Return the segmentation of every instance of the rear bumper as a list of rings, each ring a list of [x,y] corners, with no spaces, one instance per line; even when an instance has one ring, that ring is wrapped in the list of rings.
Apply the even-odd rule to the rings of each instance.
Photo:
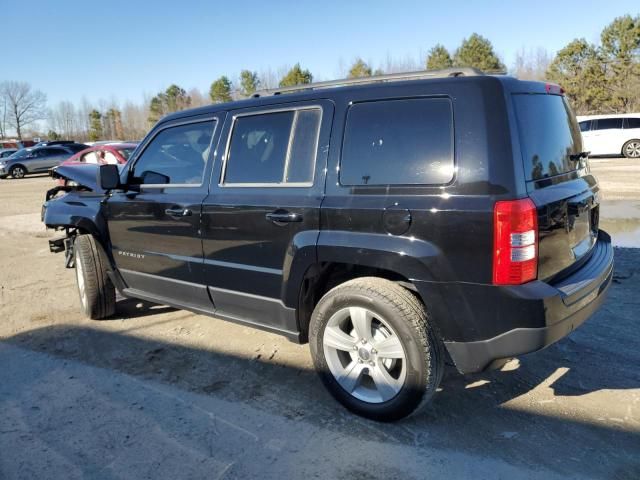
[[[475,308],[484,308],[483,312],[476,314],[470,324],[476,331],[482,331],[482,323],[491,323],[485,330],[495,330],[495,322],[503,327],[503,332],[488,338],[470,341],[454,341],[445,339],[445,345],[458,370],[464,373],[479,372],[497,362],[520,355],[540,350],[564,337],[588,319],[603,304],[613,276],[614,253],[609,235],[601,231],[590,258],[577,272],[553,285],[538,281],[515,287],[490,287],[485,293],[491,292],[483,301],[483,306],[477,305],[477,300],[471,300]],[[500,318],[492,317],[492,310]],[[467,308],[470,302],[465,301]]]

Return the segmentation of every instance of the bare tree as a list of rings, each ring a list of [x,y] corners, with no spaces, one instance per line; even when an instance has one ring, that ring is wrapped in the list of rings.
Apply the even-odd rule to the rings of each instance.
[[[524,80],[534,80],[541,81],[545,80],[547,70],[551,62],[551,58],[547,50],[543,48],[531,49],[527,50],[523,47],[517,52],[512,72],[517,78]]]
[[[46,117],[46,96],[42,91],[32,89],[31,85],[25,82],[11,81],[6,81],[1,84],[0,89],[0,94],[5,101],[8,111],[8,124],[15,128],[18,139],[22,141],[22,131],[24,127],[33,123]]]
[[[49,128],[59,134],[64,138],[68,139],[77,137],[79,133],[78,122],[78,117],[75,106],[69,101],[62,101],[54,108],[49,111],[48,120]]]
[[[4,139],[6,137],[7,119],[8,114],[7,105],[6,99],[0,96],[0,139]]]

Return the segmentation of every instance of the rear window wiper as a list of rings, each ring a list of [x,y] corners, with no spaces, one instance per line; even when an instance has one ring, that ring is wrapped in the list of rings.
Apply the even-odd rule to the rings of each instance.
[[[572,161],[576,161],[576,162],[587,158],[591,152],[589,151],[578,152],[580,153],[570,154],[568,158]]]

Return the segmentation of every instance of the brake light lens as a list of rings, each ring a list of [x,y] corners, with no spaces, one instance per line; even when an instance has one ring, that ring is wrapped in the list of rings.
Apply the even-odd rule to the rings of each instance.
[[[493,283],[497,285],[515,285],[522,284],[537,278],[538,251],[537,238],[538,227],[537,222],[537,213],[535,205],[529,197],[525,199],[508,201],[497,201],[494,207],[494,242],[493,265]]]

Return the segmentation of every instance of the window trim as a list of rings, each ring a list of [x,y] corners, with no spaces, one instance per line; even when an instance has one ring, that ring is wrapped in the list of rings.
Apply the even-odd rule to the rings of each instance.
[[[624,128],[624,117],[605,117],[601,118],[597,118],[595,122],[595,127],[596,125],[595,131],[610,130],[623,130]],[[599,127],[599,123],[605,120],[620,120],[620,127],[600,128]]]
[[[315,181],[315,173],[318,155],[318,149],[324,113],[324,110],[321,104],[312,103],[314,104],[274,108],[267,108],[258,110],[238,113],[232,115],[231,123],[222,160],[222,167],[218,185],[221,188],[259,188],[263,187],[278,188],[289,188],[312,187]],[[314,110],[316,109],[320,110],[320,118],[318,124],[318,130],[315,141],[314,149],[313,166],[312,170],[313,174],[312,178],[310,182],[287,182],[283,181],[278,183],[274,182],[239,182],[235,183],[225,182],[225,177],[231,142],[237,119],[243,117],[265,115],[273,113],[290,112],[294,112],[294,116],[291,128],[283,172],[283,180],[286,178],[287,169],[290,161],[291,150],[298,119],[298,112],[302,110]]]
[[[456,153],[456,124],[454,106],[454,102],[451,96],[439,94],[434,95],[382,98],[362,100],[350,102],[345,112],[338,167],[338,183],[341,188],[362,189],[389,188],[411,189],[414,188],[426,188],[437,189],[453,185],[457,179],[458,169]],[[444,99],[449,101],[451,121],[451,157],[453,172],[450,180],[443,183],[404,183],[382,184],[342,184],[341,175],[344,151],[344,147],[347,130],[347,123],[349,114],[353,107],[364,104],[371,104],[394,101],[419,100],[432,100],[435,99]]]
[[[212,159],[213,140],[214,140],[220,120],[217,116],[212,116],[207,118],[193,119],[188,121],[184,121],[173,123],[169,123],[159,128],[154,132],[153,136],[146,141],[140,152],[132,160],[131,164],[127,169],[127,182],[131,176],[136,165],[149,146],[161,132],[170,128],[179,127],[190,124],[201,123],[214,122],[214,127],[211,136],[209,147],[210,151],[209,156],[203,170],[202,181],[198,184],[146,184],[137,185],[141,190],[148,188],[156,189],[175,188],[199,188],[206,184],[205,180],[206,170]]]

